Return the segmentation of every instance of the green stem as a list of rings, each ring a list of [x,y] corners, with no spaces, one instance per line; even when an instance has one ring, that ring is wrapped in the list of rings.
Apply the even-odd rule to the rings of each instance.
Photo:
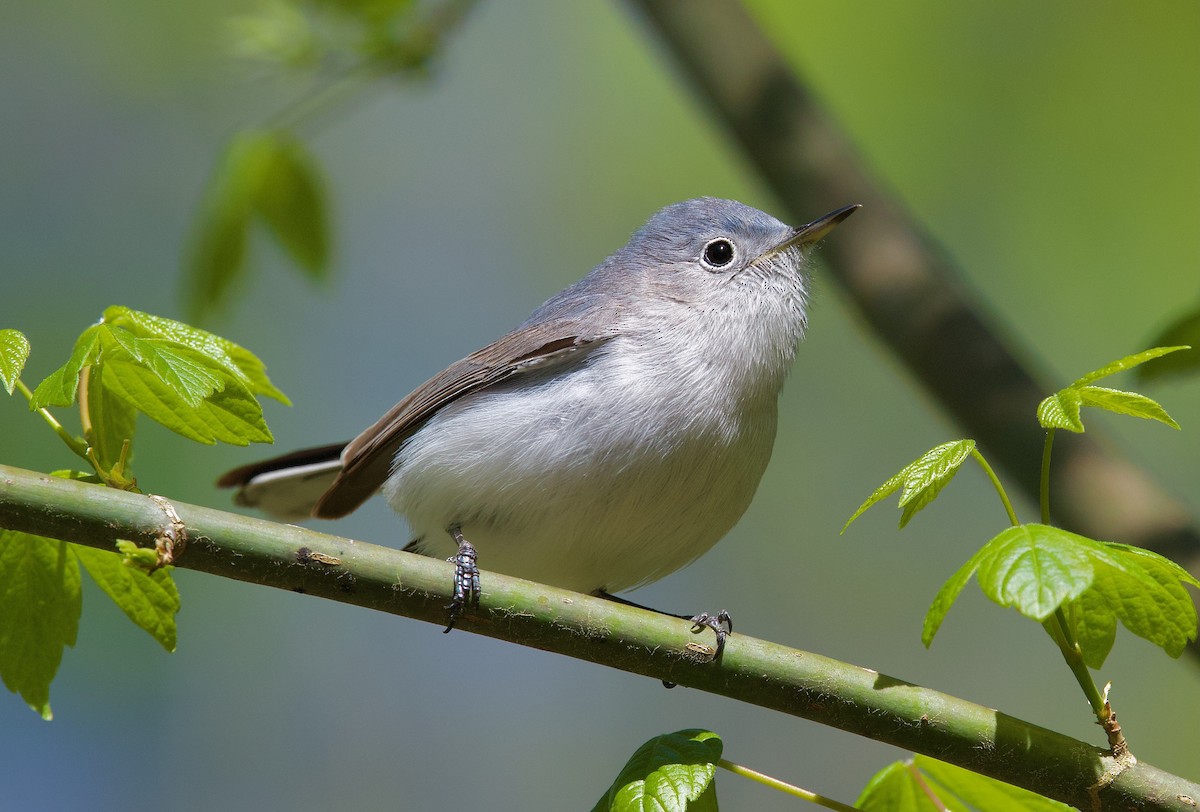
[[[1063,609],[1059,606],[1052,619],[1047,620],[1044,625],[1059,648],[1065,660],[1083,691],[1097,718],[1101,723],[1105,721],[1104,701],[1083,658],[1082,652],[1072,633]]]
[[[86,460],[88,449],[87,443],[71,434],[46,408],[41,407],[36,410],[70,449],[74,453]],[[33,393],[19,378],[16,382],[16,387],[28,401],[32,403]]]
[[[368,79],[379,72],[380,68],[373,60],[368,60],[349,67],[317,90],[298,99],[273,115],[264,122],[263,129],[275,130],[297,129],[304,123],[333,108],[336,104],[348,101],[370,86]]]
[[[1049,477],[1053,441],[1056,429],[1048,428],[1046,433],[1041,467],[1040,488],[1040,495],[1041,520],[1043,524],[1050,524]]]
[[[717,765],[733,773],[758,782],[777,790],[838,812],[861,812],[858,808],[851,806],[787,783],[780,780],[722,758],[718,760]]]
[[[994,471],[976,447],[971,453],[974,458],[983,469],[991,481],[1003,504],[1011,524],[1014,526],[1019,526],[1020,522],[1010,501],[999,479]]]

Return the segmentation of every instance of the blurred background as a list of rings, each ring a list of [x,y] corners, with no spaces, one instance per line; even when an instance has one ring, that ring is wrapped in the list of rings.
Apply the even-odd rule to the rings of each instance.
[[[180,570],[179,651],[168,657],[89,584],[78,646],[67,652],[51,694],[56,719],[45,724],[14,695],[0,696],[0,760],[8,765],[3,807],[14,809],[588,809],[639,743],[660,732],[707,726],[723,735],[727,758],[851,803],[868,776],[904,752],[818,725],[654,681],[430,625]],[[234,306],[205,325],[257,352],[295,407],[266,406],[279,450],[349,438],[420,381],[505,331],[616,248],[659,206],[696,195],[731,196],[771,212],[775,203],[684,86],[639,17],[620,2],[482,2],[448,42],[427,82],[390,82],[300,136],[322,165],[333,206],[334,277],[319,286],[300,279],[270,240],[257,239]],[[943,0],[816,3],[756,0],[748,5],[879,175],[959,263],[987,312],[1054,388],[1110,360],[1144,348],[1157,331],[1200,297],[1200,8],[1193,1],[972,4]],[[1084,699],[1044,633],[968,588],[928,652],[918,640],[924,612],[940,584],[1005,521],[983,474],[968,466],[935,506],[898,535],[894,507],[876,508],[840,538],[843,521],[884,478],[935,443],[961,436],[848,311],[818,266],[810,332],[784,395],[774,459],[748,516],[701,561],[631,597],[673,611],[732,610],[739,631],[867,666],[1101,744]],[[307,93],[308,84],[235,58],[230,23],[244,3],[56,0],[0,6],[0,326],[25,330],[34,347],[26,378],[33,384],[63,362],[76,335],[111,303],[184,318],[182,262],[203,188],[227,138]],[[1138,758],[1197,780],[1200,670],[1122,631],[1098,682],[1111,680],[1121,721]],[[1150,388],[1185,430],[1097,414],[1088,423],[1200,514],[1200,379]],[[142,420],[136,469],[143,488],[190,503],[229,507],[211,483],[222,472],[273,450],[199,447]],[[15,399],[0,399],[0,462],[44,471],[72,464],[67,450]],[[377,502],[324,530],[397,547],[408,541],[404,525]],[[727,809],[795,809],[783,796],[723,773],[718,792]],[[854,240],[855,219],[830,239]]]

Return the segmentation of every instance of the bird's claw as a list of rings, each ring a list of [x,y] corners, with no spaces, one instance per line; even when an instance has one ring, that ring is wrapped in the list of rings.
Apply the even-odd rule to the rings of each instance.
[[[455,526],[449,529],[458,546],[458,552],[446,560],[455,565],[453,597],[445,608],[448,614],[448,621],[443,633],[448,633],[454,626],[457,620],[468,606],[474,608],[478,607],[480,598],[480,575],[477,563],[477,551],[463,536],[459,527]]]
[[[710,661],[715,661],[722,656],[728,635],[733,632],[732,618],[726,610],[722,610],[714,615],[705,612],[690,618],[693,625],[692,633],[698,633],[707,628],[713,630],[717,638],[716,648]]]

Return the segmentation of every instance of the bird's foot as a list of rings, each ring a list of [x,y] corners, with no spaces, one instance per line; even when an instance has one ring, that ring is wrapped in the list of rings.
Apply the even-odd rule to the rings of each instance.
[[[460,526],[454,525],[447,530],[458,545],[457,553],[446,560],[455,565],[453,597],[447,607],[448,621],[443,633],[448,633],[467,607],[477,608],[480,600],[480,575],[477,563],[477,551],[463,535]]]
[[[732,633],[733,627],[731,616],[726,610],[722,610],[713,616],[706,612],[689,618],[694,625],[692,631],[698,633],[706,628],[713,630],[716,635],[717,641],[716,647],[710,661],[715,661],[722,656],[728,635]]]

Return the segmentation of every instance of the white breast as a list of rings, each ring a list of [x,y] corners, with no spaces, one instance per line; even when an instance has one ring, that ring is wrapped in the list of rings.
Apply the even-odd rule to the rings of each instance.
[[[408,518],[422,553],[442,556],[455,551],[446,529],[457,523],[478,550],[480,567],[584,592],[624,590],[653,581],[691,562],[718,541],[746,511],[769,460],[775,433],[777,394],[793,352],[788,348],[776,354],[771,375],[748,371],[736,358],[702,357],[696,347],[714,345],[677,334],[652,342],[616,337],[569,370],[555,369],[533,374],[461,399],[443,409],[403,446],[395,459],[395,472],[382,489],[390,505]]]

